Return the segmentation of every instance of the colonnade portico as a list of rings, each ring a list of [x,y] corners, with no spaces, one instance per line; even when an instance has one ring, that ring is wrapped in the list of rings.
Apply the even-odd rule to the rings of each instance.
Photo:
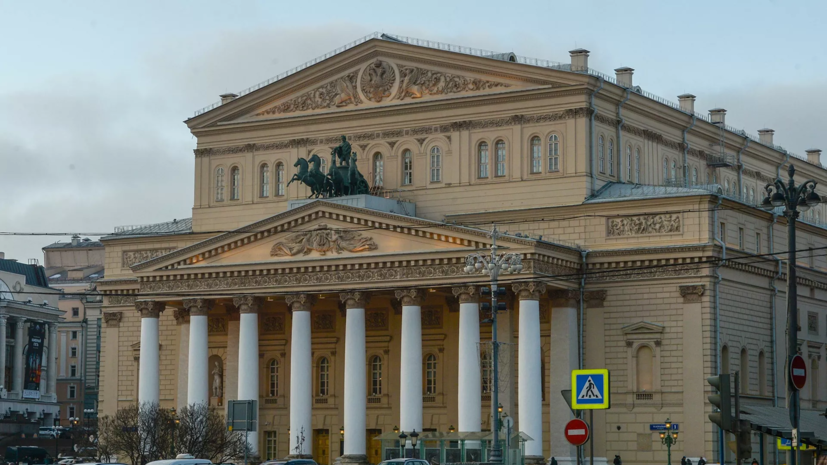
[[[568,388],[569,371],[578,367],[576,307],[570,299],[570,291],[553,291],[547,296],[545,283],[521,282],[511,285],[518,304],[518,335],[519,364],[517,428],[534,439],[524,445],[528,463],[543,461],[543,406],[540,330],[540,300],[553,297],[552,324],[551,398],[552,430],[551,450],[556,459],[566,461],[575,454],[556,439],[555,425],[570,414],[564,400],[554,393]],[[368,379],[366,353],[366,307],[372,296],[368,292],[355,290],[338,294],[345,322],[344,393],[343,411],[345,430],[342,461],[349,463],[366,463]],[[313,456],[313,418],[314,392],[311,314],[319,294],[297,293],[282,296],[293,319],[290,335],[289,408],[289,456]],[[422,305],[428,294],[428,289],[410,288],[391,291],[401,307],[401,330],[399,364],[399,397],[398,424],[401,431],[423,431],[423,362]],[[483,424],[481,369],[479,351],[480,336],[479,289],[475,284],[451,287],[450,293],[459,303],[458,363],[457,384],[458,402],[456,406],[458,429],[462,432],[480,432]],[[228,338],[227,356],[237,354],[237,394],[227,393],[225,400],[259,400],[260,394],[259,313],[265,298],[249,295],[233,297],[231,307],[240,313],[236,352],[232,349]],[[183,314],[189,314],[187,342],[186,404],[210,403],[208,327],[209,313],[216,301],[208,297],[193,297],[169,305],[183,306]],[[159,301],[136,301],[136,307],[141,314],[141,335],[138,398],[140,403],[159,402],[159,316],[166,304]],[[247,439],[254,451],[259,447],[258,434],[250,433]],[[230,380],[225,388],[235,384]]]

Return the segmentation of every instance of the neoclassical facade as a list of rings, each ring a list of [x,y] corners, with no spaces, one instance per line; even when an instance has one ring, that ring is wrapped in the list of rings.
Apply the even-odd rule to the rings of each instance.
[[[783,405],[784,315],[785,264],[768,254],[786,251],[786,219],[757,208],[765,185],[794,162],[801,178],[825,179],[816,148],[799,160],[773,143],[770,128],[755,137],[726,125],[724,109],[695,113],[693,96],[685,93],[676,104],[649,94],[632,82],[633,68],[621,67],[612,78],[588,67],[589,51],[576,49],[566,64],[376,34],[295,73],[269,81],[242,95],[228,94],[186,122],[196,139],[193,218],[119,231],[104,239],[107,277],[97,287],[104,294],[100,404],[102,415],[134,402],[159,402],[164,408],[202,402],[224,409],[227,400],[258,399],[260,424],[250,440],[263,459],[304,452],[326,465],[342,454],[346,461],[377,463],[384,457],[374,437],[394,430],[482,432],[492,428],[490,357],[484,348],[492,327],[479,309],[480,291],[489,277],[465,271],[465,256],[490,248],[493,223],[505,232],[497,245],[522,257],[523,270],[502,277],[508,310],[499,316],[498,329],[502,350],[499,400],[519,431],[533,438],[524,445],[528,462],[576,460],[562,432],[571,414],[561,392],[570,388],[571,369],[609,368],[612,380],[612,409],[595,413],[593,440],[598,461],[619,454],[626,463],[660,463],[666,454],[649,425],[670,418],[682,429],[676,453],[715,461],[721,448],[716,427],[709,422],[706,377],[721,371],[740,370],[746,402]],[[821,206],[807,212],[799,225],[799,300],[806,323],[801,346],[814,374],[803,397],[806,408],[824,408],[827,370],[817,370],[827,342],[825,231]],[[371,195],[309,200],[310,188],[291,179],[308,159],[324,174],[338,161],[330,155],[344,134],[357,158],[357,166],[371,185]],[[774,463],[773,446],[766,440],[766,463]]]

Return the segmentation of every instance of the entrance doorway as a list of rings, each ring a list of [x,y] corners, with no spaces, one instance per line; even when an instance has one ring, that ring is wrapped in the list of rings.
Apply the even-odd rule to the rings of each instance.
[[[375,440],[374,438],[382,434],[382,429],[368,429],[366,432],[366,442],[367,460],[368,464],[375,465],[382,461],[381,448],[381,440]]]
[[[329,465],[330,461],[330,437],[329,430],[321,429],[313,430],[313,459],[320,465]]]

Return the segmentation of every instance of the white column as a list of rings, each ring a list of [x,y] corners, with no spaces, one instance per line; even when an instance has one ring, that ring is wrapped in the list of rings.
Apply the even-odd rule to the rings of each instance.
[[[481,432],[481,374],[478,351],[478,345],[480,340],[479,325],[479,292],[475,286],[453,287],[452,292],[460,300],[459,314],[458,381],[458,432]]]
[[[312,296],[307,294],[286,295],[286,302],[292,310],[290,383],[290,433],[288,455],[293,456],[312,456],[312,412],[313,392],[312,369],[311,332],[311,319],[310,311],[314,302]],[[299,437],[304,434],[304,443]]]
[[[189,313],[188,309],[184,308],[174,310],[176,324],[179,329],[178,365],[177,378],[177,384],[176,407],[179,411],[188,405],[188,394],[187,390],[188,386],[189,360],[189,336],[190,332]]]
[[[57,400],[56,392],[57,370],[57,323],[48,323],[48,330],[49,343],[48,354],[48,361],[47,384],[47,393],[52,396],[55,401]]]
[[[565,425],[572,416],[569,406],[559,394],[560,390],[571,389],[571,371],[578,368],[578,335],[577,314],[579,291],[557,290],[551,292],[551,346],[550,351],[552,355],[550,366],[550,423],[551,455],[557,460],[560,465],[572,464],[576,463],[576,449],[566,441],[564,431]]]
[[[5,374],[6,352],[6,337],[7,319],[7,315],[3,314],[5,315],[0,315],[0,387],[5,387],[6,383]]]
[[[535,282],[513,283],[513,289],[519,299],[518,358],[518,429],[536,440],[525,442],[525,454],[528,462],[543,461],[542,388],[542,382],[539,302],[540,296],[546,292],[545,284]]]
[[[238,400],[259,400],[259,344],[258,313],[260,306],[260,300],[252,296],[242,296],[234,298],[234,304],[240,311],[239,338],[238,381]],[[255,455],[258,449],[258,427],[256,432],[247,432],[247,443]],[[194,325],[191,313],[191,342],[194,337]],[[196,357],[191,345],[190,360]],[[193,376],[193,366],[190,365],[190,376]],[[205,383],[208,381],[205,376]]]
[[[19,317],[15,317],[15,336],[13,356],[12,361],[13,365],[12,376],[12,388],[9,397],[14,399],[18,399],[22,398],[22,388],[24,361],[23,357],[24,339],[24,330],[25,318]]]
[[[366,448],[366,397],[367,393],[366,378],[366,367],[365,310],[367,295],[362,292],[340,293],[340,297],[346,308],[345,360],[344,385],[344,447],[343,451],[348,463],[367,463]]]
[[[421,304],[423,291],[415,289],[397,290],[395,294],[402,304],[402,324],[400,364],[400,430],[409,433],[415,430],[421,433],[423,420],[422,403],[422,349],[421,326]]]
[[[145,301],[136,302],[136,307],[141,315],[141,329],[139,375],[138,398],[139,406],[150,403],[159,403],[160,399],[159,372],[160,357],[159,350],[159,317],[165,306],[163,302]]]
[[[240,323],[240,316],[236,307],[232,305],[225,304],[225,308],[227,313],[228,323],[227,351],[226,356],[226,371],[224,375],[224,384],[225,412],[229,405],[228,400],[238,400],[238,363]]]
[[[197,404],[209,404],[208,329],[208,314],[212,306],[212,302],[205,299],[185,299],[183,303],[190,312],[190,327],[188,357],[188,378],[187,401],[188,405]],[[258,353],[257,313],[251,313],[255,326],[255,342],[254,346],[255,354],[254,361],[256,366],[255,371],[256,376],[255,391],[253,399],[258,399],[258,371],[257,367]]]

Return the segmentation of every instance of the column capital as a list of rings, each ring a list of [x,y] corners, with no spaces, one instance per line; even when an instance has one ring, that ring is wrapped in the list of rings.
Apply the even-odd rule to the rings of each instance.
[[[104,312],[103,315],[104,321],[107,327],[118,327],[122,318],[122,312]]]
[[[238,309],[240,313],[258,313],[262,303],[262,299],[258,297],[250,295],[246,295],[244,296],[237,296],[233,298],[233,303]]]
[[[301,294],[290,294],[285,296],[285,300],[288,306],[291,311],[310,311],[316,300],[315,294],[299,293]]]
[[[187,324],[189,323],[190,311],[187,307],[183,308],[176,308],[174,311],[174,316],[176,323],[176,325]]]
[[[591,308],[601,308],[608,294],[607,290],[591,290],[584,292],[584,300],[587,305]]]
[[[183,300],[184,309],[188,310],[191,316],[206,316],[213,307],[215,301],[202,298],[189,298]]]
[[[457,286],[452,288],[452,292],[453,296],[457,298],[460,303],[479,303],[480,292],[478,286],[468,285],[463,286]]]
[[[145,300],[143,301],[137,301],[135,304],[136,310],[140,313],[142,318],[159,318],[161,312],[163,312],[165,308],[165,303],[163,302]]]
[[[697,303],[701,302],[701,298],[705,292],[706,286],[702,284],[694,284],[690,285],[683,285],[679,286],[680,295],[684,298],[684,303]]]
[[[425,297],[425,292],[420,289],[405,289],[403,290],[396,290],[395,295],[396,299],[400,300],[403,306],[421,306],[422,301]]]
[[[360,308],[364,309],[370,299],[370,295],[368,292],[360,291],[355,291],[351,292],[346,292],[340,293],[340,298],[341,302],[345,304],[346,309],[356,308]]]
[[[541,295],[546,292],[546,284],[534,281],[530,281],[526,282],[521,282],[512,284],[512,289],[520,300],[539,300]]]

